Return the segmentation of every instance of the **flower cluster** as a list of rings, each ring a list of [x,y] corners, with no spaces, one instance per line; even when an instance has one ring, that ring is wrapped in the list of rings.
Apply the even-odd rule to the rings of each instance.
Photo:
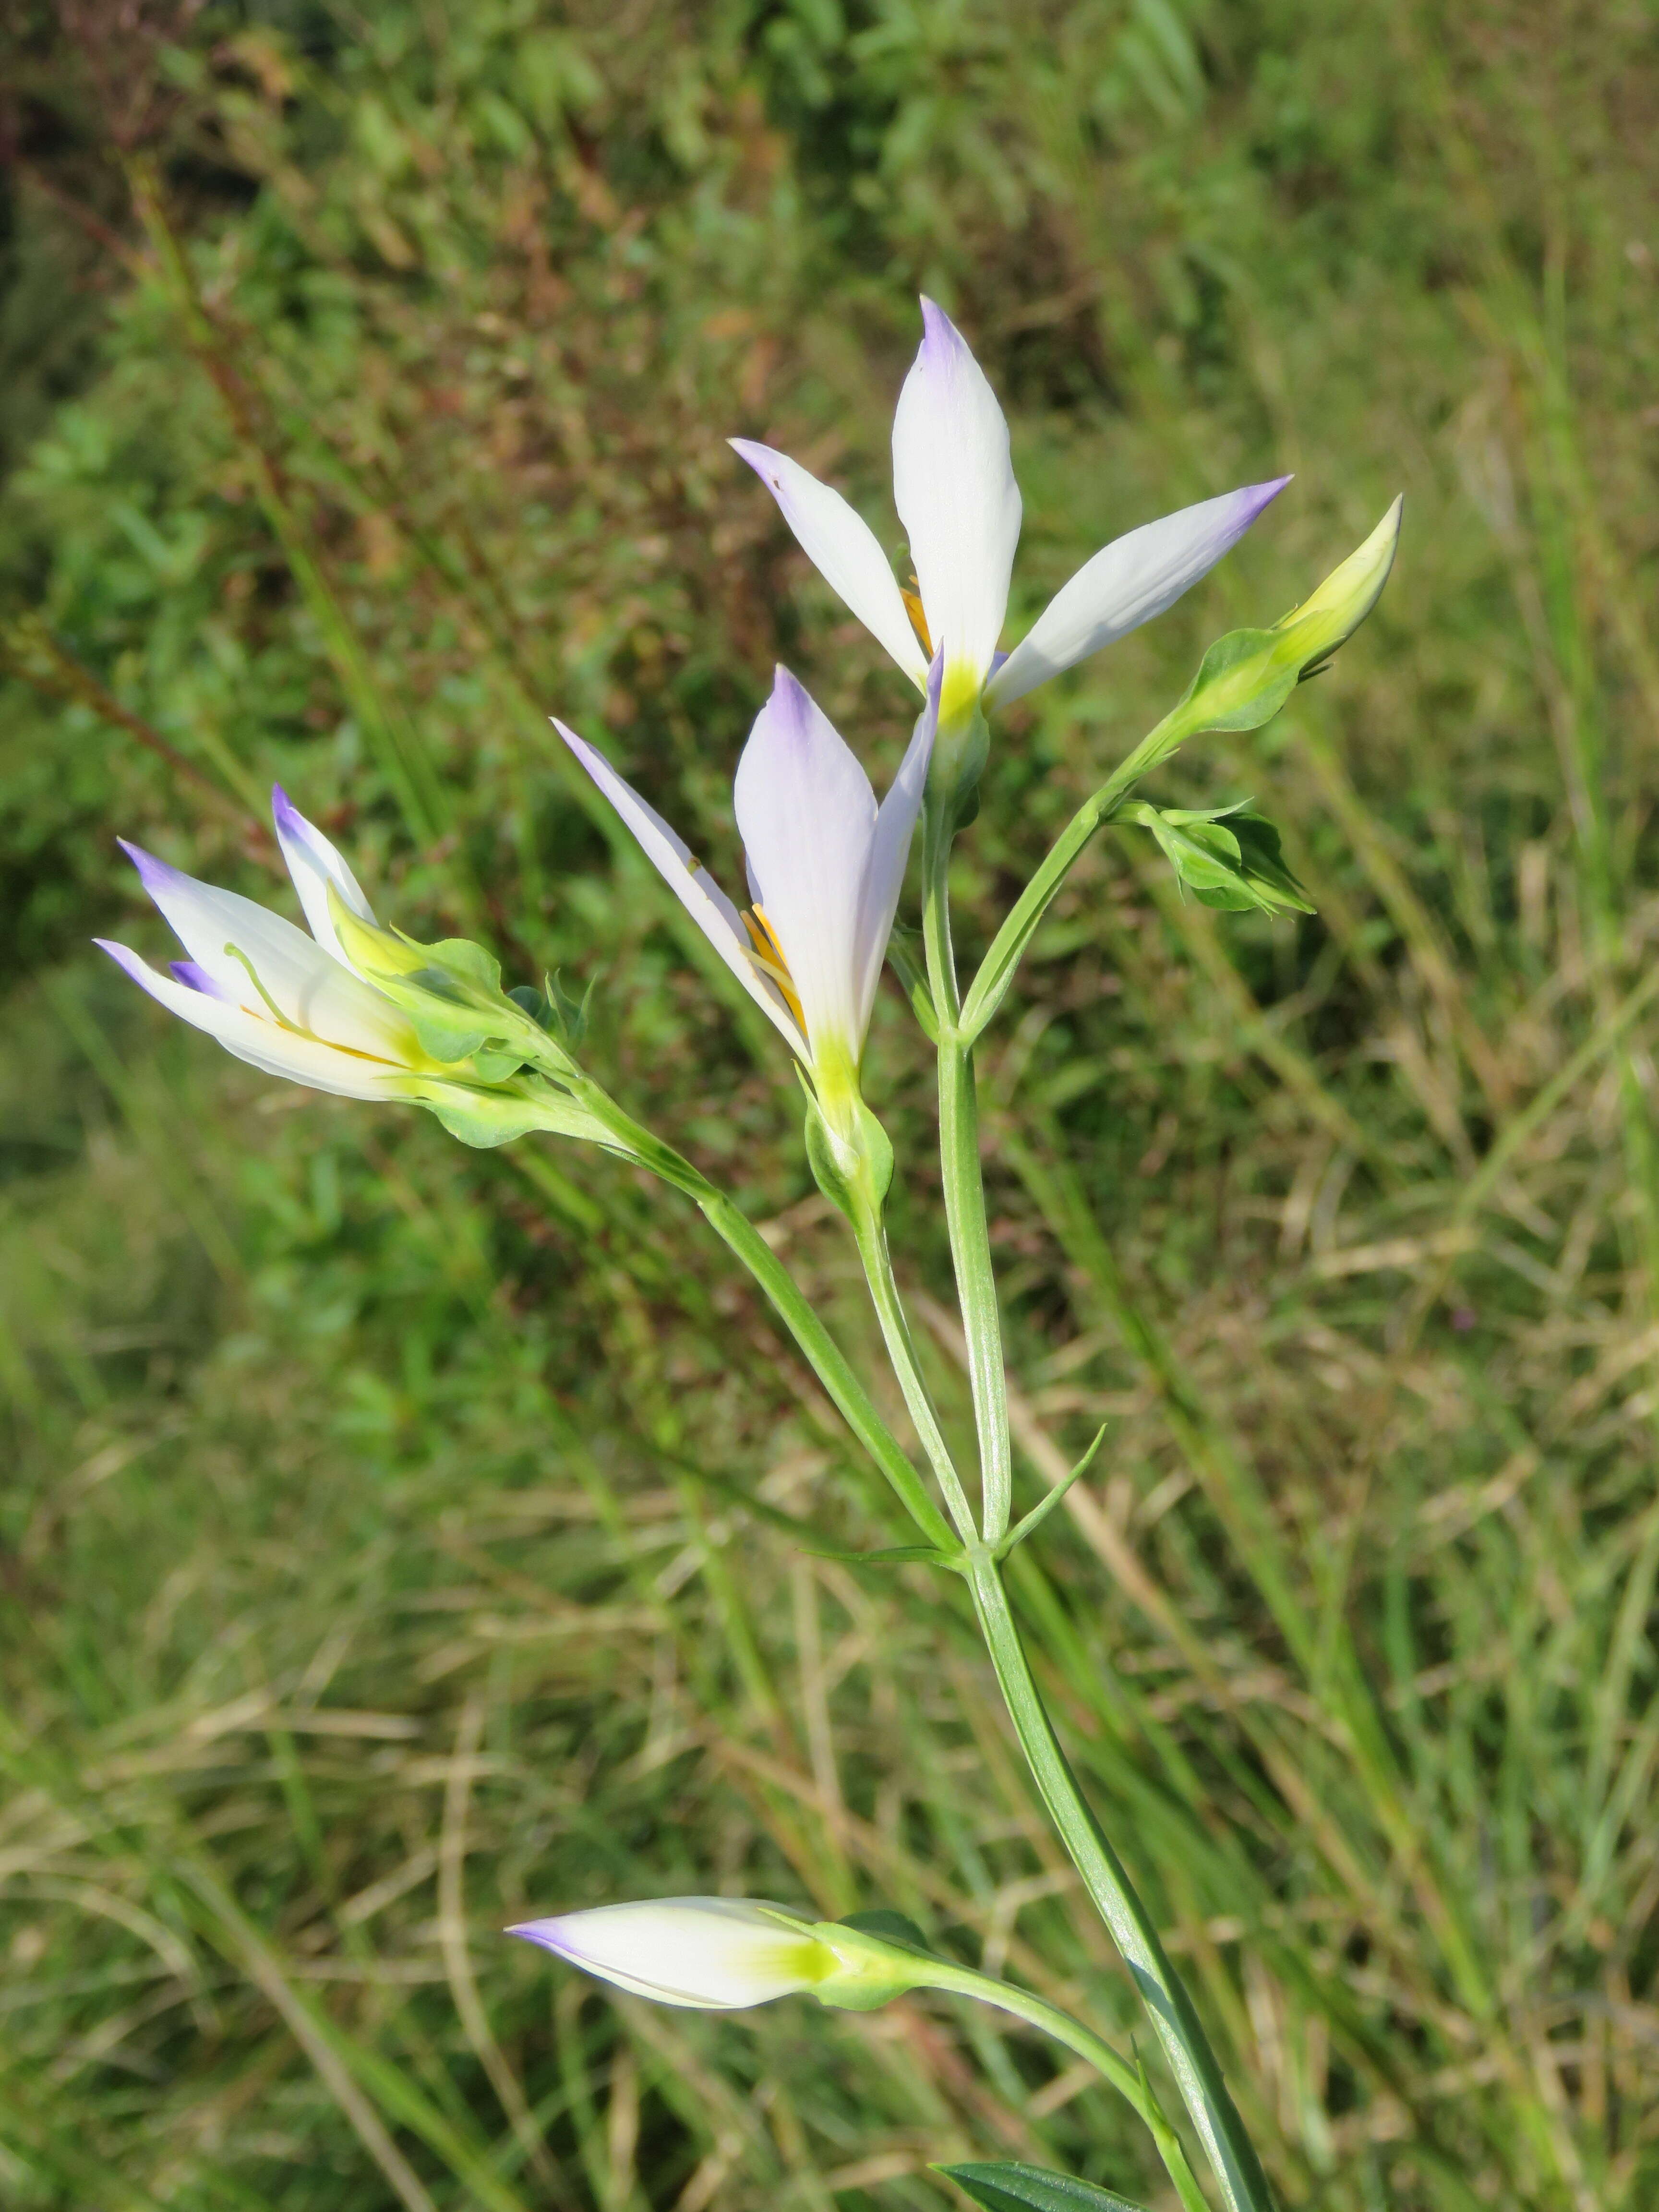
[[[948,746],[955,775],[964,730],[1171,605],[1227,551],[1289,479],[1247,486],[1127,532],[1085,562],[1010,654],[999,650],[1022,510],[1005,417],[989,384],[949,316],[924,299],[922,344],[901,392],[892,436],[895,505],[908,533],[917,589],[904,590],[872,532],[842,496],[782,453],[742,439],[732,441],[773,493],[791,529],[826,579],[918,686],[923,707],[893,786],[879,805],[858,759],[798,681],[781,667],[739,759],[732,799],[748,875],[749,905],[740,910],[670,826],[590,743],[560,721],[559,732],[737,978],[796,1054],[830,1130],[854,1142],[860,1109],[858,1071],[929,769]],[[163,975],[120,944],[104,947],[149,994],[254,1066],[322,1091],[425,1103],[473,1142],[554,1125],[524,1097],[502,1109],[500,1040],[494,1056],[435,1052],[418,1003],[387,985],[398,972],[364,954],[376,921],[368,899],[341,854],[276,791],[276,830],[312,935],[238,895],[207,885],[129,846],[142,882],[189,956]]]

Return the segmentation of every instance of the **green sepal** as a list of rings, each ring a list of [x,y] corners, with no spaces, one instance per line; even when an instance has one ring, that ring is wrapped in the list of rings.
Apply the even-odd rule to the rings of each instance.
[[[1057,2174],[1017,2162],[940,2164],[932,2169],[951,2178],[987,2212],[1144,2212],[1146,2209],[1115,2192],[1073,2177]]]
[[[493,1091],[464,1084],[434,1080],[414,1091],[418,1102],[428,1109],[450,1134],[473,1148],[491,1149],[536,1130],[596,1143],[612,1152],[625,1153],[628,1148],[589,1110],[552,1085]]]
[[[458,939],[440,941],[417,948],[425,954],[427,969],[451,980],[463,991],[481,991],[491,995],[501,995],[501,965],[485,948],[471,940]]]
[[[989,753],[989,730],[982,708],[976,702],[966,715],[952,721],[942,720],[936,733],[928,768],[923,805],[942,814],[951,834],[966,828],[976,818],[980,805],[980,781]]]
[[[564,989],[561,976],[556,972],[544,975],[542,989],[526,984],[512,988],[503,994],[522,1010],[544,1033],[555,1038],[561,1045],[574,1050],[585,1039],[594,983],[591,981],[580,1000]]]
[[[538,1107],[519,1097],[483,1091],[472,1092],[457,1085],[444,1094],[422,1100],[449,1134],[473,1148],[490,1149],[545,1127],[545,1117]]]
[[[892,1145],[880,1122],[860,1097],[854,1097],[845,1130],[832,1127],[815,1095],[808,1090],[805,1134],[808,1162],[821,1193],[854,1224],[872,1206],[878,1213],[891,1184],[895,1165]]]
[[[1282,859],[1279,830],[1244,801],[1228,808],[1203,811],[1163,809],[1139,801],[1123,809],[1118,819],[1139,823],[1152,831],[1182,883],[1199,902],[1212,908],[1238,911],[1255,909],[1271,914],[1314,911]]]
[[[351,965],[407,1016],[428,1058],[450,1066],[472,1061],[469,1072],[485,1082],[503,1081],[521,1066],[532,1065],[556,1076],[575,1072],[574,1065],[543,1013],[541,994],[503,992],[499,962],[483,946],[460,938],[424,945],[354,913],[330,886],[330,911],[340,943]],[[553,1004],[562,1020],[563,995]]]
[[[1226,635],[1210,647],[1188,692],[1169,720],[1183,738],[1204,731],[1247,730],[1259,726],[1278,713],[1298,683],[1323,672],[1332,656],[1365,620],[1381,596],[1397,550],[1404,501],[1397,499],[1366,540],[1303,601],[1268,629],[1243,629]]]
[[[1245,629],[1224,635],[1209,647],[1193,681],[1170,720],[1186,736],[1202,731],[1243,731],[1260,726],[1278,713],[1299,680],[1299,668],[1275,630]]]
[[[876,2009],[911,1990],[927,1984],[939,1966],[912,1923],[895,1912],[878,1910],[854,1915],[841,1922],[815,1923],[810,1933],[836,1953],[839,1970],[816,1985],[813,1993],[820,2002],[832,2008],[862,2011]]]
[[[908,1917],[893,1909],[878,1907],[842,1916],[837,1924],[876,1937],[883,1942],[910,1948],[924,1955],[931,1955],[923,1933]]]

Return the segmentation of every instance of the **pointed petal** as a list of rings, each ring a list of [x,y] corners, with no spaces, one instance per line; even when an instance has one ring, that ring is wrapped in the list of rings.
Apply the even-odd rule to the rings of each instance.
[[[684,1898],[616,1905],[520,1924],[508,1930],[626,1990],[660,2002],[695,2008],[738,2008],[811,1988],[835,1968],[834,1954],[781,1907],[769,1908],[754,1901],[711,1898]]]
[[[738,767],[733,795],[738,823],[765,914],[781,945],[799,1000],[814,1060],[837,1044],[856,1062],[863,1036],[860,1016],[859,921],[878,812],[866,771],[813,701],[788,672],[779,667],[772,695],[758,715]]]
[[[946,649],[947,682],[964,671],[975,694],[989,669],[1006,614],[1010,576],[1020,527],[1021,500],[1012,468],[1007,426],[994,394],[959,332],[937,305],[923,299],[924,338],[900,396],[893,431],[895,500],[909,541],[933,646]]]
[[[842,496],[787,456],[752,441],[733,438],[727,442],[755,471],[771,492],[798,542],[842,599],[919,686],[925,686],[927,660],[913,629],[892,567],[872,530]]]
[[[349,910],[372,924],[375,919],[368,901],[350,869],[331,842],[295,809],[279,784],[272,791],[273,819],[279,843],[314,939],[336,959],[349,967],[330,916],[327,891],[331,881]]]
[[[554,726],[624,822],[662,877],[744,988],[768,1015],[796,1052],[805,1056],[805,1042],[781,993],[757,969],[750,955],[750,940],[738,909],[670,825],[619,775],[597,750],[555,718]]]
[[[1131,531],[1099,551],[1064,586],[987,686],[987,706],[1002,707],[1166,610],[1223,556],[1291,479],[1286,477],[1231,491]]]
[[[857,959],[859,977],[859,1034],[861,1039],[867,1027],[897,904],[915,824],[922,802],[930,757],[937,731],[943,668],[943,650],[937,653],[930,671],[927,701],[894,781],[878,810],[860,911]]]
[[[389,1060],[407,1060],[418,1056],[412,1026],[391,1002],[295,926],[246,897],[200,882],[125,841],[118,841],[132,860],[142,883],[192,960],[228,997],[264,1020],[270,1018],[246,966],[226,947],[235,946],[283,1018],[324,1042]]]
[[[112,941],[94,939],[124,971],[161,1005],[215,1038],[234,1054],[265,1072],[319,1091],[356,1098],[383,1098],[407,1096],[411,1080],[405,1068],[292,1033],[241,1006],[161,975],[132,950]]]

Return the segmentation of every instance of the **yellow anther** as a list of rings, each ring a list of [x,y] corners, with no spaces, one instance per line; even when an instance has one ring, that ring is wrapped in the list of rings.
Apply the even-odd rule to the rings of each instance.
[[[757,906],[741,915],[751,940],[750,957],[758,969],[775,983],[784,997],[793,1018],[805,1034],[805,1025],[801,1006],[781,942],[763,907]]]
[[[901,594],[915,629],[925,652],[931,661],[933,648],[921,599],[918,591],[901,586]]]

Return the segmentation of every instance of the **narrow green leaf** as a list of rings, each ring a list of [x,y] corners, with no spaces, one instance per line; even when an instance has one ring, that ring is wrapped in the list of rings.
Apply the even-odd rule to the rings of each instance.
[[[997,1558],[1004,1558],[1035,1533],[1091,1464],[1107,1431],[1103,1423],[1077,1463],[1010,1531],[997,1547]]]
[[[910,1564],[929,1564],[954,1568],[957,1563],[955,1558],[929,1546],[902,1546],[866,1551],[827,1548],[809,1545],[800,1547],[811,1556],[857,1566],[895,1566]]]
[[[969,2162],[934,2167],[953,2179],[987,2212],[1144,2212],[1144,2208],[1117,2194],[1077,2178],[1057,2174],[1017,2162],[994,2163]]]

